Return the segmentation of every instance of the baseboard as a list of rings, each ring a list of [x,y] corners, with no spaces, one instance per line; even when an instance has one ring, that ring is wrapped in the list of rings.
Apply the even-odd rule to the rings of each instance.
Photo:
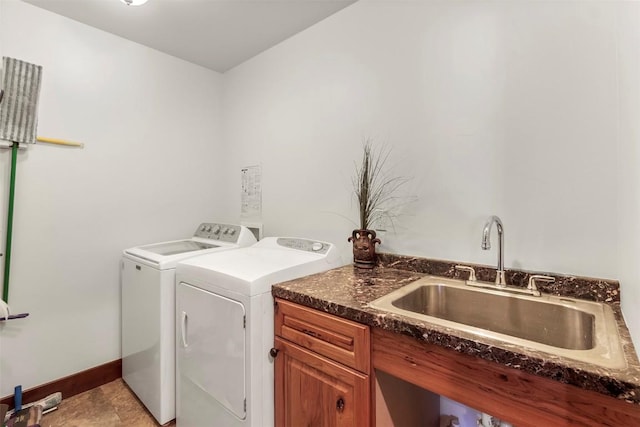
[[[23,392],[22,402],[25,404],[39,400],[55,392],[61,392],[63,400],[115,380],[121,378],[122,368],[122,360],[118,359],[96,367],[32,388]],[[9,405],[12,409],[14,406],[13,394],[0,399],[0,403]]]

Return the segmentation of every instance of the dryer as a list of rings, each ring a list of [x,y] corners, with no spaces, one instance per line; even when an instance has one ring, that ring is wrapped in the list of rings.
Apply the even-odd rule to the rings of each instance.
[[[217,253],[248,246],[256,242],[254,235],[248,228],[236,225],[213,223],[202,223],[191,238],[158,243],[131,248],[124,251],[122,263],[121,288],[122,378],[161,425],[175,418],[175,267],[180,260],[209,253]]]
[[[334,244],[299,238],[284,238],[268,237],[250,247],[223,253],[209,254],[179,262],[176,268],[176,420],[179,427],[266,427],[274,425],[274,365],[269,353],[274,344],[274,301],[271,295],[271,286],[276,283],[332,269],[342,264]]]

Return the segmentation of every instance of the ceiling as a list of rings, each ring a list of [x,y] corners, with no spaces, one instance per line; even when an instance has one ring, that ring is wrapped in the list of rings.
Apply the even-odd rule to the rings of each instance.
[[[142,6],[127,6],[119,0],[22,0],[28,3],[180,58],[219,72],[224,72],[344,8],[358,0],[150,0]]]

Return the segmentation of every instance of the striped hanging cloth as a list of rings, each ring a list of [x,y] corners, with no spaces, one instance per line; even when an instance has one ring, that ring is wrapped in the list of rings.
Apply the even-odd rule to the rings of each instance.
[[[38,101],[42,76],[42,67],[23,61],[3,56],[3,85],[4,95],[0,105],[0,139],[21,143],[36,143],[37,111]]]

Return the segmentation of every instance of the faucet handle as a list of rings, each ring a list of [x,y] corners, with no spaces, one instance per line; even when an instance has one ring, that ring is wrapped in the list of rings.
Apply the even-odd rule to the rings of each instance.
[[[539,293],[539,292],[536,285],[536,281],[542,282],[551,283],[555,282],[555,278],[549,276],[541,275],[531,275],[529,278],[527,289],[532,291],[532,293]]]
[[[472,267],[461,265],[456,265],[454,268],[457,270],[469,272],[469,276],[468,281],[477,281],[476,276],[474,268]]]

